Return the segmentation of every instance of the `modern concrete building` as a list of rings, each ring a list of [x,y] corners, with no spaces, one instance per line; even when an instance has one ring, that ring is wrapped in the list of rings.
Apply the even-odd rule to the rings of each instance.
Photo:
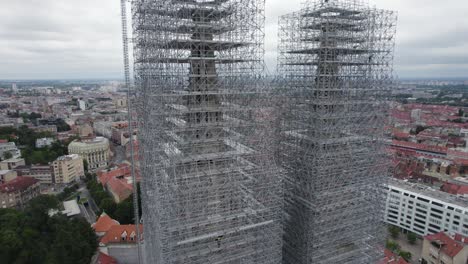
[[[87,161],[88,165],[88,169],[93,170],[100,168],[107,167],[110,156],[110,147],[108,139],[101,137],[96,137],[89,139],[75,140],[69,144],[68,149],[70,154],[77,154]]]
[[[18,177],[6,183],[0,185],[0,208],[23,208],[28,201],[37,196],[40,195],[39,181],[33,178],[29,177]]]
[[[106,232],[100,240],[99,245],[99,251],[111,256],[116,259],[118,263],[129,264],[138,264],[137,252],[137,248],[136,225],[112,225]],[[141,234],[143,230],[143,225],[139,225]]]
[[[76,154],[71,154],[69,155],[61,156],[55,160],[52,164],[53,174],[55,184],[67,184],[71,182],[75,181],[84,176],[83,158]]]
[[[0,169],[3,170],[10,170],[16,168],[16,167],[25,165],[25,160],[22,158],[12,158],[0,162]]]
[[[462,236],[458,234],[453,236],[448,235],[443,232],[441,232],[434,234],[425,236],[424,239],[422,251],[422,263],[433,264],[464,264],[468,263],[468,238]]]
[[[468,234],[468,198],[461,197],[440,191],[420,184],[410,183],[392,179],[388,187],[389,190],[386,202],[385,217],[386,222],[422,236],[425,235],[438,233],[444,231],[450,234],[454,234],[458,233],[467,236]]]

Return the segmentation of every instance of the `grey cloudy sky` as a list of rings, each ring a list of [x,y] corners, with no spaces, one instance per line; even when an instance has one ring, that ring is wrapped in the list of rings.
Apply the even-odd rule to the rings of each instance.
[[[122,78],[122,58],[120,22],[120,0],[0,0],[2,7],[0,11],[0,79],[39,79],[90,78]],[[396,10],[399,14],[395,66],[396,73],[403,78],[468,77],[468,0],[368,0],[371,4],[381,8]],[[276,62],[277,26],[278,16],[299,9],[303,0],[266,0],[266,60],[271,72]]]

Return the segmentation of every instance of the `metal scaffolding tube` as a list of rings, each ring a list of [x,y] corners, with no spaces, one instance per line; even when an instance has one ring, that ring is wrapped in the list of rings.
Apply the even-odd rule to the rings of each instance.
[[[388,160],[383,142],[383,131],[387,117],[389,92],[393,83],[392,69],[396,16],[394,12],[372,8],[358,0],[310,0],[305,3],[300,11],[282,16],[279,22],[278,84],[282,103],[279,133],[278,157],[285,171],[285,204],[283,250],[283,263],[292,264],[327,263],[375,263],[382,257],[385,232],[382,219],[385,197],[384,186],[388,170]]]
[[[271,129],[275,120],[275,109],[265,88],[263,55],[264,0],[134,0],[132,5],[135,69],[135,104],[138,115],[140,166],[142,174],[141,190],[144,228],[144,258],[147,263],[169,264],[243,263],[270,264],[281,263],[281,235],[282,197],[281,178],[273,161],[274,151],[272,141],[276,134]]]

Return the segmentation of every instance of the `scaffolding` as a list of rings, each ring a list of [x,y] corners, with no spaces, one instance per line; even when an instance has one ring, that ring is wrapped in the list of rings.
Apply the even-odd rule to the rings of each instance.
[[[286,99],[282,111],[278,152],[281,163],[286,172],[285,181],[285,206],[283,248],[283,263],[291,264],[326,263],[375,263],[382,257],[385,232],[383,221],[385,194],[383,189],[388,173],[389,160],[385,151],[383,132],[388,112],[388,97],[393,81],[392,70],[396,14],[390,11],[376,9],[359,0],[317,0],[306,2],[300,11],[282,16],[279,21],[279,45],[278,70],[281,93]]]
[[[276,134],[270,129],[274,120],[274,110],[264,89],[263,37],[264,15],[264,0],[133,0],[132,7],[136,88],[134,93],[139,129],[139,153],[142,176],[141,192],[144,230],[144,256],[146,263],[171,264],[263,263],[272,264],[281,262],[281,223],[282,197],[281,178],[272,162],[274,151],[271,140]]]

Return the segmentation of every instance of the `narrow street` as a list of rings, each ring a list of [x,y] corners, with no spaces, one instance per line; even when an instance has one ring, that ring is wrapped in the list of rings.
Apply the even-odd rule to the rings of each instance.
[[[97,218],[95,212],[98,212],[99,210],[98,206],[95,203],[89,191],[84,183],[80,183],[80,189],[79,187],[80,195],[81,199],[83,199],[87,200],[88,204],[88,206],[84,206],[83,204],[80,204],[80,209],[82,210],[83,214],[83,215],[91,224],[95,222]]]

